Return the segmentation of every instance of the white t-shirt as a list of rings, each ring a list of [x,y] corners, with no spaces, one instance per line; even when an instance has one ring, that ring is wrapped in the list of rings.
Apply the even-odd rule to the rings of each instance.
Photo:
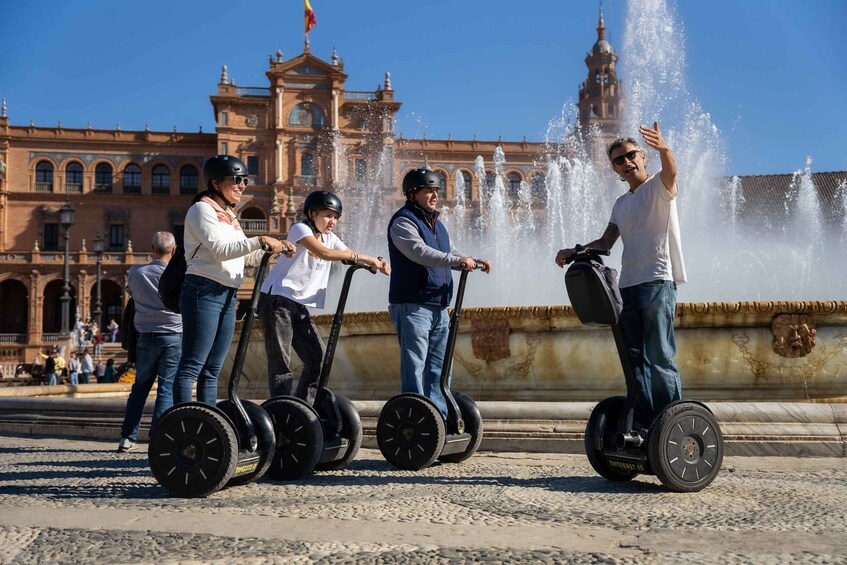
[[[622,266],[619,287],[624,288],[656,280],[670,280],[681,284],[688,281],[683,260],[676,200],[664,186],[659,175],[654,174],[634,191],[629,191],[617,199],[613,207],[610,222],[617,226],[623,242]]]
[[[329,278],[331,262],[323,260],[314,255],[298,242],[305,237],[314,235],[311,227],[299,221],[292,226],[286,239],[291,242],[297,244],[297,251],[291,258],[281,255],[279,260],[267,276],[261,288],[262,293],[283,296],[306,306],[323,309]],[[329,249],[346,250],[347,247],[334,233],[322,234],[322,244]]]

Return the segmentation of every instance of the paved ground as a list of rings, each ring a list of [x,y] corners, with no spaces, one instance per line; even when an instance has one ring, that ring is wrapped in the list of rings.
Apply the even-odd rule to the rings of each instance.
[[[691,563],[847,563],[847,470],[842,459],[726,458],[722,473],[710,487],[698,494],[668,494],[652,476],[624,484],[612,484],[594,475],[583,456],[547,454],[481,453],[460,465],[438,465],[417,473],[393,470],[374,450],[364,450],[348,470],[318,475],[300,483],[280,484],[264,479],[255,484],[223,490],[204,500],[169,499],[148,472],[145,449],[119,455],[114,443],[0,436],[0,563],[311,563],[458,563],[462,562]]]

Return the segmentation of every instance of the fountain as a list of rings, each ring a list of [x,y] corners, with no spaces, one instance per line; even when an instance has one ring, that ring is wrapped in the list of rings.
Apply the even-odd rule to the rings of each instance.
[[[751,210],[740,178],[725,179],[727,160],[721,133],[685,86],[684,38],[666,0],[648,0],[629,5],[622,54],[622,73],[627,79],[627,101],[622,134],[635,136],[639,125],[657,120],[677,158],[679,170],[679,212],[689,283],[680,287],[677,314],[678,357],[686,395],[703,399],[771,400],[843,397],[847,370],[847,303],[840,300],[846,265],[838,255],[847,233],[847,225],[824,227],[810,157],[782,201],[768,210]],[[476,178],[485,186],[485,158],[493,160],[494,187],[480,192],[479,213],[471,214],[461,174],[456,173],[457,198],[442,214],[457,248],[470,255],[492,259],[495,268],[490,276],[471,276],[465,303],[467,307],[455,359],[454,377],[462,390],[481,400],[596,400],[624,387],[609,331],[582,327],[566,304],[562,272],[552,261],[558,249],[598,238],[605,229],[614,199],[626,189],[603,158],[590,157],[599,132],[580,130],[568,114],[550,124],[547,144],[555,148],[546,164],[543,214],[531,209],[530,188],[524,184],[514,197],[507,192],[502,171],[508,157],[500,147],[491,155],[476,158]],[[396,336],[387,316],[387,278],[375,276],[366,289],[352,288],[345,328],[336,359],[338,392],[356,399],[385,399],[398,391]],[[340,197],[374,205],[347,208],[338,228],[344,240],[354,248],[370,254],[387,255],[386,228],[390,213],[383,190],[391,170],[391,154],[386,151],[365,183],[348,182]],[[246,369],[258,396],[264,393],[263,349],[257,329],[254,364]],[[649,172],[659,167],[656,153],[646,148]],[[329,315],[315,317],[325,334],[329,325]],[[847,188],[840,188],[841,203],[847,213]],[[620,243],[609,264],[620,264]]]

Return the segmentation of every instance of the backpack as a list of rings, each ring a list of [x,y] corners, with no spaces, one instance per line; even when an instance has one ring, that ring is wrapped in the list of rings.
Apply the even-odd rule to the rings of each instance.
[[[158,294],[165,308],[175,313],[180,313],[179,302],[182,284],[186,274],[187,266],[184,249],[179,245],[173,256],[168,263],[160,278],[158,288]],[[191,257],[192,260],[199,250],[199,245]]]

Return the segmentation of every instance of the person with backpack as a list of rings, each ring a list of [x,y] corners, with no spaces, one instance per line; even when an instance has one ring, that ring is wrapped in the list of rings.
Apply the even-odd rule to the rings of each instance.
[[[231,343],[235,325],[236,293],[243,281],[245,265],[258,265],[265,251],[292,255],[296,249],[293,244],[264,235],[249,238],[245,236],[233,210],[240,201],[249,181],[247,166],[239,159],[230,155],[218,155],[205,161],[202,172],[207,189],[196,196],[186,215],[184,231],[185,256],[189,258],[181,289],[179,305],[183,323],[182,350],[174,390],[174,404],[191,401],[193,385],[197,382],[197,400],[210,405],[216,405],[218,376]]]

